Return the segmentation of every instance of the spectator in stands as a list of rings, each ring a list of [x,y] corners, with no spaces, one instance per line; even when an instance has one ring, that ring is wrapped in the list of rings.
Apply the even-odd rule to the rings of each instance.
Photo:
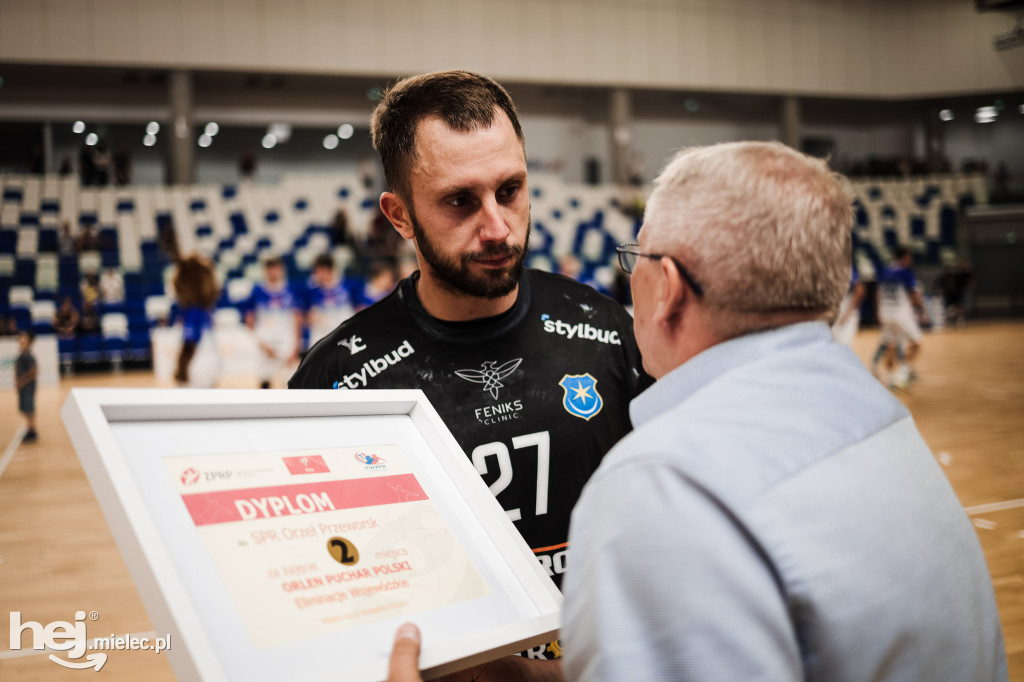
[[[261,353],[259,365],[256,369],[261,388],[270,388],[272,382],[280,371],[297,362],[300,347],[297,340],[301,337],[302,306],[286,280],[283,261],[278,257],[270,257],[264,263],[265,281],[255,285],[246,308],[245,324],[255,332]]]
[[[26,421],[26,432],[23,437],[23,442],[30,443],[36,441],[38,437],[35,426],[35,399],[37,372],[37,364],[31,352],[31,347],[35,337],[34,333],[28,329],[19,333],[18,340],[19,354],[15,362],[15,378],[16,388],[19,394],[19,409]]]
[[[94,158],[94,148],[88,145],[83,144],[79,152],[79,169],[81,185],[87,187],[92,186],[96,184],[96,166]]]
[[[333,246],[338,247],[346,247],[350,249],[354,257],[357,268],[361,271],[365,265],[363,262],[366,256],[366,250],[351,230],[347,213],[343,208],[338,208],[333,216],[331,227]]]
[[[158,221],[158,242],[161,249],[167,256],[171,262],[177,262],[180,258],[179,246],[176,231],[172,217],[169,215],[161,217]]]
[[[101,187],[105,187],[110,184],[111,166],[111,155],[105,141],[101,140],[94,147],[93,161],[95,166],[95,172],[96,184]]]
[[[72,233],[70,221],[66,220],[62,222],[59,238],[59,251],[61,255],[74,255],[77,251],[77,241]]]
[[[95,303],[83,301],[82,312],[79,319],[78,332],[79,336],[91,336],[99,333],[100,329],[100,321],[98,311]]]
[[[82,224],[82,229],[75,242],[75,247],[78,253],[99,250],[100,246],[99,238],[96,232],[92,221],[87,221]]]
[[[239,160],[238,166],[239,170],[239,176],[242,183],[251,183],[255,178],[258,166],[256,157],[252,154],[244,154]]]
[[[17,336],[19,333],[19,329],[17,323],[17,319],[13,316],[7,315],[0,324],[0,336]]]
[[[60,306],[55,313],[53,321],[54,330],[60,339],[73,339],[77,331],[80,319],[79,314],[73,303],[71,296],[65,295],[62,300]]]
[[[104,270],[103,275],[99,282],[100,301],[105,305],[119,305],[123,303],[125,298],[124,283],[123,278],[116,268],[109,267]]]
[[[87,273],[80,283],[80,290],[83,306],[87,304],[94,306],[100,302],[100,290],[98,276],[94,273]]]
[[[70,157],[66,156],[62,159],[58,172],[60,176],[65,177],[72,175],[74,171],[73,163]]]
[[[396,231],[380,209],[378,208],[375,216],[371,223],[370,230],[367,240],[367,257],[371,262],[383,259],[387,259],[391,264],[397,263],[397,258],[405,246],[403,237]]]
[[[973,286],[974,280],[972,270],[964,259],[960,259],[956,268],[944,268],[942,273],[935,282],[935,287],[942,296],[944,305],[947,324],[960,327],[965,325],[965,300],[966,292]]]
[[[211,387],[216,384],[218,359],[216,348],[212,338],[212,313],[219,295],[219,290],[212,266],[206,259],[193,254],[179,262],[172,280],[172,284],[182,320],[183,337],[174,375],[175,380],[180,384],[192,387]]]
[[[112,159],[115,184],[119,186],[125,186],[131,184],[132,178],[132,160],[129,152],[126,146],[122,144],[117,146],[114,150]]]

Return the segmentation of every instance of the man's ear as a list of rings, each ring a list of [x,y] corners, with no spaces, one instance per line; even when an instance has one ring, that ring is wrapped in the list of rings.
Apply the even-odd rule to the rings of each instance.
[[[684,305],[688,303],[691,292],[683,280],[677,266],[670,258],[665,257],[658,260],[661,271],[656,293],[657,299],[654,311],[654,320],[659,323],[673,324],[683,312]]]
[[[413,239],[414,235],[411,214],[403,200],[396,194],[392,192],[385,192],[380,196],[379,203],[381,210],[385,216],[404,239],[409,240]]]

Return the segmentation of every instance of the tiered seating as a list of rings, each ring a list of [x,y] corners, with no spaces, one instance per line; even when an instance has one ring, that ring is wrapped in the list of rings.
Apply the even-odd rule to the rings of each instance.
[[[124,275],[125,303],[102,309],[101,336],[60,344],[64,360],[139,360],[148,357],[150,329],[170,315],[170,260],[161,246],[161,233],[173,228],[182,253],[197,251],[213,259],[223,288],[219,308],[240,310],[260,273],[260,260],[271,253],[284,257],[292,281],[304,281],[314,257],[331,249],[342,267],[355,256],[345,247],[332,247],[330,226],[336,211],[345,210],[350,231],[358,238],[365,238],[377,213],[377,197],[368,193],[353,174],[293,174],[277,185],[258,185],[80,188],[75,177],[0,175],[0,316],[14,315],[20,327],[33,327],[42,334],[51,331],[52,310],[64,296],[70,296],[80,310],[80,282],[83,276],[113,266]],[[956,248],[956,212],[966,204],[988,202],[984,179],[979,176],[950,175],[908,179],[861,179],[853,183],[857,219],[854,230],[858,258],[878,268],[897,244],[909,245],[922,262],[938,263]],[[617,243],[634,240],[641,223],[617,208],[625,198],[615,186],[570,185],[557,176],[534,173],[530,178],[533,231],[528,264],[553,270],[560,255],[572,253],[582,262],[584,279],[601,281],[611,276]],[[98,237],[98,250],[75,254],[62,232],[67,223],[71,239],[79,236],[88,223]],[[240,316],[236,311],[216,315],[217,324],[237,324]]]
[[[875,270],[888,260],[897,245],[907,246],[913,252],[918,263],[937,266],[955,254],[957,246],[956,225],[959,210],[970,205],[987,203],[988,197],[984,176],[952,174],[901,179],[883,178],[859,179],[852,183],[856,215],[854,231],[856,250],[861,261],[868,261]]]

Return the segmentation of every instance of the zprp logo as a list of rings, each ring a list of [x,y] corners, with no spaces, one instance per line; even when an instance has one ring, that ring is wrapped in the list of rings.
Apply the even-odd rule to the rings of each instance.
[[[194,485],[200,480],[200,473],[196,467],[190,467],[183,471],[181,478],[181,482],[185,485]]]

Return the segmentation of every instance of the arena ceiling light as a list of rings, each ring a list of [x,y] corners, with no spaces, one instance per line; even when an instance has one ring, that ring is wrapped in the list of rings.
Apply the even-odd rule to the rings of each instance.
[[[323,140],[323,147],[328,150],[336,149],[339,145],[339,137],[334,134],[328,134]]]
[[[269,132],[263,136],[261,143],[262,147],[266,149],[272,149],[277,145],[278,141],[277,137],[272,133]]]
[[[147,135],[156,135],[160,130],[160,125],[157,121],[152,121],[147,124],[146,129]]]
[[[198,146],[203,148],[207,148],[211,146],[213,138],[212,136],[204,132],[198,139]]]
[[[353,136],[354,132],[354,127],[350,124],[346,123],[339,126],[337,133],[337,135],[340,139],[345,140],[349,139]]]
[[[986,106],[982,107],[977,107],[975,114],[975,121],[978,123],[989,123],[994,122],[997,118],[998,112],[995,106]]]
[[[86,126],[84,122],[80,120],[73,122],[72,129],[73,133],[78,134],[82,134],[85,130]]]
[[[284,144],[288,142],[292,133],[292,128],[291,124],[285,123],[272,123],[268,129],[268,134],[273,136],[276,140],[277,143]]]
[[[144,138],[143,141],[144,146],[149,147],[155,146],[156,142],[157,142],[157,138],[155,134],[147,133]]]
[[[97,144],[99,139],[97,133],[89,133],[85,139],[85,144],[88,146],[93,146]]]
[[[953,111],[950,109],[944,109],[939,112],[939,117],[941,120],[946,122],[954,120],[955,116]]]
[[[204,134],[212,138],[214,136],[218,134],[219,130],[219,125],[215,122],[210,122],[206,124],[204,130]]]

